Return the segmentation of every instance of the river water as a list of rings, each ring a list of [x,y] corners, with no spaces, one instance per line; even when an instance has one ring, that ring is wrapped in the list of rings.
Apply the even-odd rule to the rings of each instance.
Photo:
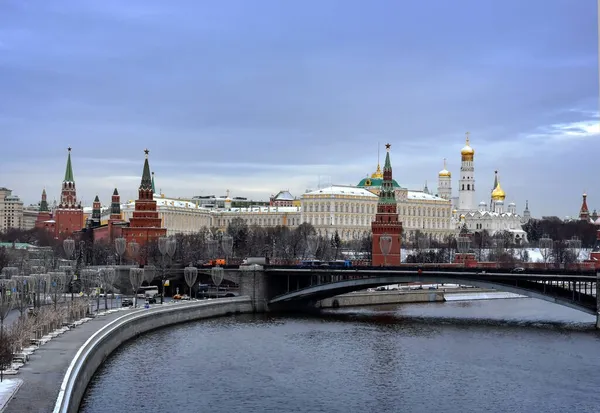
[[[80,411],[85,413],[116,412],[209,412],[213,413],[256,412],[457,412],[600,412],[600,334],[593,329],[594,317],[556,305],[532,299],[509,299],[345,309],[326,311],[319,317],[299,316],[242,315],[201,321],[152,332],[124,345],[109,358],[90,383]]]

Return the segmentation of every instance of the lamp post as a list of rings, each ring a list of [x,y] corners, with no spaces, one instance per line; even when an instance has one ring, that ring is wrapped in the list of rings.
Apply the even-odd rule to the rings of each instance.
[[[113,306],[115,297],[114,293],[116,278],[117,273],[114,267],[106,267],[101,270],[101,274],[105,288],[105,310],[106,306],[108,286],[112,289],[111,301],[111,309]]]
[[[471,243],[471,238],[467,236],[458,236],[457,239],[457,251],[462,254],[469,252]]]
[[[216,287],[215,299],[216,298],[218,298],[218,293],[219,287],[224,277],[224,269],[221,267],[213,267],[211,270],[211,276],[213,283]]]
[[[134,308],[138,307],[137,306],[137,293],[143,281],[144,277],[144,268],[130,268],[130,272],[129,275],[131,284],[133,289],[134,297]]]
[[[119,257],[119,266],[122,265],[122,256],[124,255],[126,248],[126,239],[122,237],[119,237],[114,240],[115,245],[115,249]]]
[[[316,234],[311,234],[306,237],[307,248],[308,250],[309,256],[314,257],[315,260],[320,241],[320,237]]]
[[[130,256],[133,262],[135,263],[140,250],[140,245],[134,240],[129,243],[128,246]]]
[[[541,254],[544,261],[545,267],[547,267],[547,263],[553,244],[553,240],[548,235],[544,235],[543,237],[539,239],[539,246],[540,254]]]
[[[231,235],[227,234],[223,234],[221,237],[221,245],[223,252],[225,256],[225,262],[226,266],[229,262],[228,261],[228,257],[231,257],[233,252],[233,238]]]
[[[146,282],[147,286],[150,286],[150,283],[154,280],[156,273],[156,269],[154,265],[145,265],[144,268],[144,281]]]
[[[391,252],[392,244],[393,241],[391,236],[387,234],[382,234],[379,238],[379,245],[382,256],[383,254],[384,260],[384,266],[387,266],[387,257],[390,253]]]
[[[161,274],[161,304],[165,303],[164,302],[165,288],[166,279],[165,256],[166,255],[170,256],[171,261],[176,251],[176,240],[169,237],[163,236],[158,238],[158,245],[159,251],[162,257]]]
[[[184,268],[184,277],[185,281],[189,288],[189,296],[191,300],[192,294],[192,288],[196,281],[198,273],[198,269],[197,268],[190,265]]]
[[[580,239],[576,236],[574,236],[566,242],[573,256],[575,262],[576,264],[579,260],[579,255],[582,243]]]
[[[428,236],[424,234],[421,234],[418,239],[417,241],[420,252],[421,257],[421,262],[423,263],[425,262],[426,254],[427,253],[430,246],[430,240]]]

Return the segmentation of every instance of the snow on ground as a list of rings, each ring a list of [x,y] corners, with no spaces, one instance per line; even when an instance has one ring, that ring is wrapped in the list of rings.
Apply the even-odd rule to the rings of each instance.
[[[23,382],[23,379],[11,378],[9,379],[5,378],[0,384],[0,411],[3,411],[6,406],[11,399],[20,387]]]
[[[500,299],[519,298],[526,298],[525,296],[517,294],[505,292],[498,291],[498,292],[475,293],[455,294],[445,294],[445,301],[459,301],[482,300]]]
[[[539,248],[524,248],[527,252],[529,258],[528,262],[544,262],[543,255]],[[579,249],[579,261],[581,262],[589,259],[591,250],[589,249]],[[402,262],[406,262],[407,256],[409,255],[418,253],[418,250],[408,249],[401,249],[401,258]],[[521,249],[515,248],[511,250],[514,251],[515,258],[519,259],[521,256]],[[490,250],[486,249],[482,249],[482,256],[485,258]],[[509,251],[512,249],[508,249],[505,251]]]

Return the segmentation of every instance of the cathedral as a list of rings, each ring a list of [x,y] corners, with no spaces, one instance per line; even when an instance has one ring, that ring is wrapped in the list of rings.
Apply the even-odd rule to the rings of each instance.
[[[474,162],[475,152],[470,143],[470,137],[467,131],[465,145],[461,151],[461,165],[458,183],[458,197],[452,197],[452,173],[447,169],[446,160],[444,160],[444,168],[438,173],[438,196],[452,201],[453,206],[451,220],[453,226],[458,229],[465,225],[472,233],[485,230],[491,235],[501,231],[507,231],[512,234],[515,242],[519,243],[527,241],[526,233],[521,226],[531,218],[527,202],[522,216],[517,213],[516,204],[512,202],[505,206],[506,194],[501,186],[497,171],[495,172],[494,181],[490,193],[489,205],[484,199],[476,206],[475,167]]]

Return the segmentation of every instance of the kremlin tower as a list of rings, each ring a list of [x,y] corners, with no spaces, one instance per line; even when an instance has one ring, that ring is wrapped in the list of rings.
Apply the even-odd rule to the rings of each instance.
[[[587,204],[587,194],[585,193],[581,196],[583,196],[582,205],[580,211],[579,218],[581,221],[585,221],[589,222],[590,220],[590,215],[589,210]]]
[[[67,163],[64,180],[62,184],[61,197],[60,203],[54,212],[55,230],[55,238],[65,238],[69,236],[73,233],[81,230],[84,222],[84,215],[81,203],[77,203],[76,190],[71,160],[71,149],[69,146]]]
[[[110,215],[109,220],[116,221],[121,221],[120,198],[117,188],[115,188],[111,199],[111,211]]]
[[[166,235],[166,229],[161,227],[161,219],[157,211],[157,204],[154,198],[154,194],[152,180],[148,158],[149,151],[145,149],[145,159],[142,177],[138,192],[138,198],[135,202],[135,207],[132,218],[129,221],[129,227],[123,227],[122,232],[123,236],[128,242],[135,241],[142,246],[157,239],[162,236]]]
[[[452,196],[451,172],[447,170],[446,159],[444,159],[443,169],[439,172],[438,177],[438,196],[446,200],[450,200]]]
[[[401,261],[401,247],[402,225],[398,218],[397,205],[395,194],[394,182],[392,176],[392,170],[389,153],[391,145],[386,143],[386,155],[383,173],[383,179],[379,195],[375,220],[371,223],[372,231],[372,266],[385,266],[389,265],[396,266],[400,265]]]
[[[475,191],[474,168],[474,150],[470,145],[469,131],[466,134],[466,143],[461,152],[461,164],[459,186],[458,210],[463,211],[468,211],[475,210]]]
[[[46,190],[43,189],[41,197],[41,203],[40,201],[39,211],[36,219],[35,228],[45,228],[53,232],[54,231],[53,226],[52,216],[48,206]]]
[[[92,215],[89,221],[89,226],[93,228],[95,228],[100,227],[101,223],[101,204],[98,196],[97,194],[93,202],[92,213]]]

